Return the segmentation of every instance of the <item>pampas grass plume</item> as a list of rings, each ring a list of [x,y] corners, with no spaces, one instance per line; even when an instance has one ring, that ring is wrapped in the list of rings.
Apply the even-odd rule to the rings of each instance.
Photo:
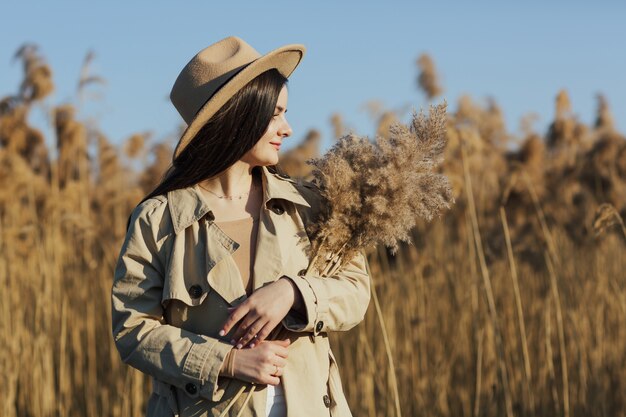
[[[367,138],[351,135],[342,138],[321,158],[309,161],[315,168],[313,175],[327,204],[328,210],[309,230],[314,237],[313,244],[314,252],[322,256],[316,257],[316,264],[327,258],[326,253],[341,254],[342,259],[350,259],[357,251],[382,243],[393,251],[397,250],[399,241],[411,242],[409,233],[419,219],[430,220],[452,205],[454,200],[448,178],[434,171],[443,160],[446,133],[446,103],[431,107],[428,118],[423,112],[413,114],[410,126],[398,124],[392,125],[387,136],[379,136],[374,143]]]

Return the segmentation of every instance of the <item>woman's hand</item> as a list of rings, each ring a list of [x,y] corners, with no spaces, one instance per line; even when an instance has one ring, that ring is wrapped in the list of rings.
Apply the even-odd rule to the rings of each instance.
[[[256,290],[242,303],[232,310],[221,331],[220,336],[227,334],[241,320],[237,329],[234,333],[231,341],[239,350],[250,342],[250,347],[257,345],[265,339],[287,314],[294,304],[298,291],[293,283],[287,278],[282,278],[270,284]]]
[[[238,379],[250,382],[262,384],[278,385],[280,381],[279,377],[283,374],[283,369],[286,364],[286,360],[288,356],[288,347],[290,344],[290,339],[285,340],[267,341],[260,343],[254,348],[242,349],[237,351],[236,358],[234,365],[234,377]]]

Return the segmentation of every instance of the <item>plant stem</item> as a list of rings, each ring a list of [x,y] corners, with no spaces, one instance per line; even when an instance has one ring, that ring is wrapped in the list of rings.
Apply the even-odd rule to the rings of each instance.
[[[522,343],[522,349],[524,360],[524,366],[527,394],[528,392],[529,408],[534,411],[534,399],[530,385],[532,377],[528,350],[528,346],[525,327],[523,310],[515,261],[513,253],[508,224],[504,207],[500,205],[500,214],[504,232],[512,279],[517,311],[520,335]]]
[[[375,289],[374,280],[369,267],[369,265],[366,261],[366,266],[367,272],[370,277],[371,285],[371,291],[376,311],[377,316],[381,325],[381,330],[389,365],[391,382],[394,393],[394,397],[397,417],[401,417],[401,412],[399,394],[397,383],[393,358],[391,353],[391,349],[382,312],[377,294]]]
[[[567,358],[565,346],[564,326],[560,298],[558,289],[556,273],[548,252],[546,251],[544,254],[550,277],[552,294],[555,302],[557,322],[557,329],[559,341],[559,345],[561,360],[561,372],[563,388],[563,398],[564,416],[569,417],[569,383],[567,365]]]
[[[491,321],[494,329],[496,350],[498,357],[498,368],[503,388],[506,412],[507,417],[513,417],[512,404],[509,388],[508,375],[504,358],[504,352],[501,333],[500,331],[493,292],[489,273],[486,262],[481,240],[471,182],[465,146],[461,146],[462,154],[462,161],[464,172],[465,185],[474,233],[474,238],[480,263],[481,272],[486,293]]]
[[[523,177],[526,184],[537,213],[546,242],[549,251],[552,258],[557,265],[560,266],[560,259],[557,254],[555,241],[550,231],[546,221],[544,212],[541,207],[539,200],[531,181],[526,171],[522,171]]]

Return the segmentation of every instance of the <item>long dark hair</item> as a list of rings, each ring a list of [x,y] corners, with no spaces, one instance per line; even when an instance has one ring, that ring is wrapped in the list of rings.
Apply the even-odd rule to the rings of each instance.
[[[214,176],[224,171],[245,155],[257,142],[265,132],[274,114],[276,105],[281,89],[288,81],[277,69],[270,69],[256,77],[235,94],[212,116],[192,139],[183,151],[174,159],[172,164],[157,187],[141,201],[178,189],[187,187]]]

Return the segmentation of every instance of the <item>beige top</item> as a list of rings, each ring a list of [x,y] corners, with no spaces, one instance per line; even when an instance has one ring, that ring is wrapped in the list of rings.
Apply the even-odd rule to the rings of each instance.
[[[247,295],[250,296],[253,289],[253,275],[254,257],[256,246],[256,239],[258,228],[258,218],[249,217],[246,218],[228,221],[216,221],[217,226],[228,236],[233,240],[239,244],[239,246],[232,255],[234,261],[240,273],[241,279]],[[220,373],[225,376],[234,377],[234,363],[236,351],[232,349],[227,355]]]
[[[241,276],[242,282],[248,296],[252,293],[253,287],[253,271],[257,237],[259,217],[255,218],[251,217],[229,221],[216,221],[217,226],[228,236],[233,240],[239,244],[239,246],[232,255]]]
[[[239,270],[245,290],[248,296],[252,293],[253,287],[253,270],[256,247],[257,235],[259,218],[248,217],[248,218],[222,222],[216,221],[217,226],[227,235],[233,240],[239,244],[239,246],[232,256]],[[284,392],[281,384],[275,387],[268,384],[266,407],[266,414],[269,416],[286,416],[284,397]],[[234,377],[234,364],[236,353],[236,349],[232,349],[227,355],[222,368],[220,374],[225,376]]]

